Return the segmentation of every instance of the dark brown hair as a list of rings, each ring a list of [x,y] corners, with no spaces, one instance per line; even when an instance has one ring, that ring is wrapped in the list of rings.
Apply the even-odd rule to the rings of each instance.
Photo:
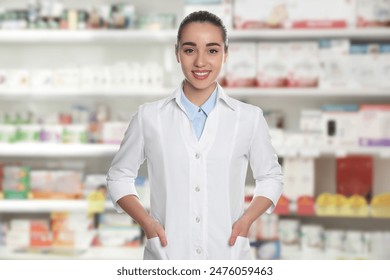
[[[189,24],[194,22],[203,23],[209,23],[214,25],[220,28],[222,35],[222,36],[224,43],[224,48],[226,52],[228,50],[228,46],[227,31],[225,26],[220,18],[214,14],[207,11],[197,11],[192,13],[191,13],[184,18],[181,23],[178,30],[177,36],[176,51],[178,50],[179,41],[181,40],[182,31],[185,26]]]

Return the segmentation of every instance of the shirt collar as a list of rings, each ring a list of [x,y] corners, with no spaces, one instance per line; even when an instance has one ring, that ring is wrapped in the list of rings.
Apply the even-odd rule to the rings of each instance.
[[[219,99],[223,100],[226,105],[234,111],[235,109],[236,111],[236,105],[230,97],[225,93],[223,88],[222,87],[219,83],[217,83],[216,94],[217,95],[216,100],[217,102]],[[162,107],[163,107],[173,100],[176,100],[176,103],[183,109],[184,109],[180,100],[181,99],[182,89],[183,84],[181,82],[180,86],[175,89],[172,95],[171,95],[166,99],[162,105]]]
[[[212,110],[215,106],[217,99],[217,86],[205,103],[200,106],[200,107],[194,104],[186,97],[182,89],[181,93],[180,100],[188,115],[191,120],[194,118],[199,109],[199,108],[208,116]]]

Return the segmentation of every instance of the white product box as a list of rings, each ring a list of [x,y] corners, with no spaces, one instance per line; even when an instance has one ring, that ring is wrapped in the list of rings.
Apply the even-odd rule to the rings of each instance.
[[[98,230],[99,239],[102,243],[103,246],[112,247],[117,247],[126,246],[128,242],[129,243],[135,240],[140,238],[140,231],[139,227],[135,226],[131,226],[127,227],[112,227],[114,228],[107,227],[103,227]]]
[[[358,131],[359,145],[362,146],[390,146],[390,105],[362,105],[359,112],[359,127]]]
[[[359,27],[382,26],[388,26],[390,22],[390,0],[356,0],[357,2],[356,6],[357,6],[356,10],[357,26]]]
[[[319,79],[320,71],[320,64],[318,52],[319,48],[317,42],[296,42],[288,44],[288,87],[317,87]]]
[[[281,247],[282,255],[286,253],[298,252],[300,247],[300,234],[299,230],[300,226],[300,222],[299,220],[291,219],[281,219],[279,222],[279,239],[281,243]]]
[[[288,16],[288,12],[286,9],[285,0],[262,0],[259,4],[259,0],[236,0],[233,7],[234,13],[234,25],[235,29],[252,29],[272,27],[283,27]]]
[[[262,215],[255,221],[254,226],[256,228],[255,232],[256,232],[255,236],[256,240],[277,240],[278,238],[278,223],[279,219],[277,215],[273,214],[265,214],[263,215]]]
[[[80,69],[78,68],[70,68],[64,69],[66,68],[62,69],[57,69],[53,71],[53,86],[61,90],[65,89],[69,89],[72,90],[80,88],[80,76],[81,78]]]
[[[364,239],[364,235],[362,231],[348,230],[346,231],[345,240],[345,250],[348,255],[352,257],[361,257],[366,253]]]
[[[51,189],[53,182],[53,177],[51,173],[51,171],[45,170],[32,170],[30,173],[30,187],[31,191],[42,191],[46,192],[51,191]]]
[[[288,64],[287,63],[288,53],[288,49],[285,43],[259,43],[257,46],[257,85],[260,87],[286,87],[287,85]]]
[[[379,76],[379,69],[378,65],[380,62],[380,56],[377,54],[352,54],[349,56],[350,76],[351,74],[350,81],[350,86],[353,88],[363,88],[361,87],[367,88],[372,87],[377,88],[380,83]]]
[[[5,243],[7,247],[11,249],[26,248],[30,245],[30,235],[29,230],[10,230],[6,233],[5,238]]]
[[[326,254],[330,257],[336,258],[340,258],[343,254],[345,250],[345,231],[341,230],[325,230],[324,233],[325,247],[324,247]]]
[[[314,1],[310,0],[287,0],[289,19],[288,26],[294,28],[338,28],[355,27],[355,13],[356,5],[355,0],[316,0]]]
[[[284,185],[284,195],[292,201],[296,202],[300,196],[309,196],[314,197],[315,183],[315,170],[314,172],[315,163],[313,158],[286,157],[283,163]]]
[[[301,248],[302,252],[306,254],[317,253],[321,253],[323,250],[324,245],[323,236],[324,228],[320,225],[311,224],[307,224],[305,225],[301,225],[301,229],[300,227],[301,233]]]
[[[229,57],[227,63],[226,78],[226,82],[228,87],[252,87],[255,85],[256,75],[256,43],[232,43],[229,47]]]
[[[359,114],[357,110],[357,106],[351,105],[340,106],[336,106],[335,110],[325,110],[322,115],[323,115],[322,122],[322,136],[323,142],[322,144],[326,147],[358,147],[358,134]]]
[[[7,84],[9,89],[14,90],[24,90],[28,89],[30,82],[30,73],[28,70],[24,69],[19,69],[17,70],[9,70],[8,73],[8,77]]]
[[[53,71],[48,69],[33,69],[35,70],[31,70],[31,74],[30,87],[33,89],[38,89],[36,90],[43,89],[47,89],[52,87],[53,83]]]
[[[126,122],[104,122],[102,128],[102,141],[103,143],[112,144],[119,144],[122,140],[127,128],[129,124]]]
[[[389,89],[390,89],[390,78],[389,80],[390,74],[390,53],[379,54],[379,60],[376,65],[377,69],[378,86],[382,88]]]
[[[302,109],[300,115],[300,131],[303,132],[321,132],[322,112],[321,110],[311,109]]]
[[[345,88],[349,86],[350,75],[349,74],[350,67],[349,66],[349,54],[350,44],[349,40],[323,40],[320,42],[319,55],[320,64],[321,68],[320,77],[320,88]]]

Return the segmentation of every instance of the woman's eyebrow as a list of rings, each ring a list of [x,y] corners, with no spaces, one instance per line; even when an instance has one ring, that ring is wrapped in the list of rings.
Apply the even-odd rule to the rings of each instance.
[[[221,44],[214,42],[210,43],[207,43],[206,46],[208,47],[213,46],[217,46],[221,47]],[[186,45],[193,46],[197,46],[196,43],[192,42],[186,42],[182,43],[182,46]]]

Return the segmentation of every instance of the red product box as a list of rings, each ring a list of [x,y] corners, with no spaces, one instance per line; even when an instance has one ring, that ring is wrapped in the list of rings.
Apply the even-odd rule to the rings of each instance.
[[[338,158],[336,161],[336,169],[337,193],[349,197],[353,195],[360,195],[364,197],[368,200],[370,200],[372,196],[373,176],[373,158],[370,156],[349,156],[344,158]]]

